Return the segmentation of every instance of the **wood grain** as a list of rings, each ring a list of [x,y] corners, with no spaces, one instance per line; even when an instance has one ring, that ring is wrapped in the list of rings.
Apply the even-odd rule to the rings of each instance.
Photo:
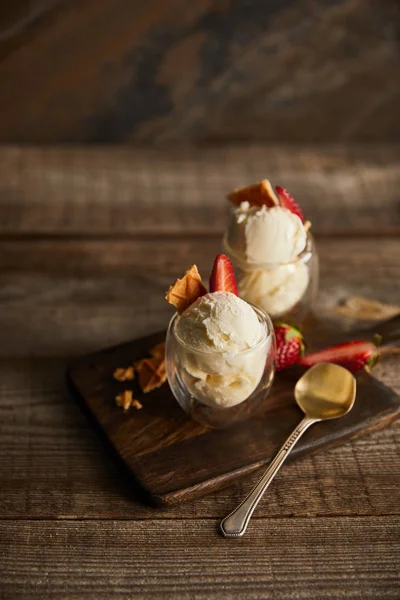
[[[227,489],[191,503],[168,509],[150,509],[142,504],[140,496],[130,486],[124,474],[116,469],[65,388],[66,359],[0,359],[0,482],[0,517],[43,518],[161,518],[167,515],[171,518],[222,516],[240,500],[258,476],[251,476]],[[383,431],[348,443],[344,446],[285,467],[269,491],[268,501],[259,505],[258,514],[264,516],[316,515],[399,514],[400,500],[400,484],[397,466],[400,443],[400,424],[396,423]],[[382,364],[380,373],[388,385],[396,384],[399,391],[397,359]]]
[[[248,535],[241,540],[227,541],[215,534],[216,524],[214,519],[142,521],[72,522],[37,521],[25,523],[17,522],[1,522],[0,529],[3,545],[1,589],[3,597],[24,598],[109,598],[111,593],[119,597],[207,599],[218,590],[218,598],[229,600],[244,597],[254,600],[268,599],[373,598],[397,600],[399,587],[400,535],[400,521],[399,516],[362,518],[299,518],[255,519],[251,522]]]
[[[0,158],[0,598],[108,598],[112,596],[159,598],[296,598],[397,598],[399,587],[399,482],[400,423],[319,455],[285,466],[259,508],[248,537],[232,545],[216,536],[216,523],[243,498],[259,474],[196,501],[168,509],[148,509],[111,462],[65,389],[64,374],[69,358],[164,328],[170,313],[161,296],[167,284],[194,257],[205,272],[218,249],[226,214],[216,201],[234,180],[236,186],[267,174],[291,189],[312,214],[321,258],[322,274],[321,307],[332,307],[338,299],[354,293],[400,303],[398,183],[399,147],[393,146],[354,148],[313,146],[308,148],[248,146],[181,151],[59,148],[2,148]],[[377,376],[400,393],[398,357],[391,357],[375,368]]]
[[[128,234],[142,235],[157,234],[179,235],[186,234],[221,234],[225,227],[229,206],[224,196],[234,188],[268,177],[275,184],[283,184],[298,199],[317,234],[386,235],[400,233],[400,216],[398,196],[400,185],[400,145],[363,146],[349,147],[343,146],[264,146],[244,145],[191,150],[187,149],[162,151],[141,149],[133,150],[117,148],[30,148],[4,147],[0,149],[0,234],[98,235],[112,235],[118,238]]]
[[[190,235],[179,239],[153,236],[149,238],[118,241],[108,240],[18,240],[0,242],[0,356],[77,356],[166,328],[173,311],[164,299],[164,293],[172,281],[184,271],[190,263],[195,262],[207,280],[214,257],[220,250],[220,237],[194,237]],[[321,265],[320,308],[331,308],[342,298],[355,294],[369,296],[385,302],[399,303],[400,295],[400,267],[399,263],[400,243],[397,238],[339,239],[317,239]]]
[[[43,14],[23,20],[19,27],[6,31],[0,47],[2,92],[0,99],[0,140],[7,142],[156,142],[259,139],[278,142],[343,141],[398,141],[400,132],[399,93],[396,77],[399,67],[398,33],[399,13],[396,0],[317,0],[311,3],[306,0],[253,0],[245,5],[239,0],[169,0],[149,0],[145,3],[131,3],[120,0],[72,0],[67,3],[42,0]]]

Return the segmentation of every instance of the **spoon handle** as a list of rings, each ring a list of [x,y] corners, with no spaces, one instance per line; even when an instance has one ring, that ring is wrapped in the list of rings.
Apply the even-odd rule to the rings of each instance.
[[[270,464],[263,476],[250,493],[241,504],[221,522],[220,526],[221,532],[224,537],[240,537],[244,535],[251,517],[255,509],[269,485],[277,473],[290,452],[302,435],[313,423],[318,421],[305,416],[288,438]]]

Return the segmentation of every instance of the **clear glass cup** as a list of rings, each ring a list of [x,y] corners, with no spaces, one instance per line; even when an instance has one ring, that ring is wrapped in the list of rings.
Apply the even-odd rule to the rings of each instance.
[[[231,356],[213,352],[199,352],[182,342],[177,333],[177,326],[180,317],[176,313],[172,318],[168,328],[166,340],[166,370],[170,387],[176,399],[185,412],[195,420],[209,427],[225,427],[237,421],[250,417],[268,395],[273,381],[275,370],[275,340],[273,326],[269,316],[257,307],[253,307],[260,322],[264,327],[265,335],[259,343],[254,347]]]
[[[310,232],[308,232],[306,247],[293,261],[282,263],[252,263],[246,262],[235,254],[228,245],[226,237],[224,239],[224,250],[231,260],[235,270],[240,297],[268,313],[274,322],[283,321],[299,325],[304,322],[311,310],[316,298],[318,290],[319,271],[318,258],[314,240]]]

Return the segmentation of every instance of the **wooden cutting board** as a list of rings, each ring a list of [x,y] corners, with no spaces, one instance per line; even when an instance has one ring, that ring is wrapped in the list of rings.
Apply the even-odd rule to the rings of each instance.
[[[147,502],[155,504],[170,505],[198,497],[227,485],[234,480],[268,464],[271,459],[302,416],[294,401],[293,388],[302,371],[297,367],[277,375],[271,392],[258,412],[250,419],[223,430],[210,430],[190,420],[175,400],[167,384],[149,394],[141,394],[136,381],[120,383],[113,379],[113,372],[117,367],[126,366],[146,355],[149,348],[165,338],[165,331],[77,359],[69,368],[67,376],[70,389],[108,449],[134,483],[139,485]],[[348,415],[336,421],[317,424],[307,431],[291,453],[291,460],[343,443],[348,440],[383,427],[400,416],[400,398],[396,393],[365,371],[357,376],[357,396],[354,408]],[[314,321],[307,329],[307,339],[317,348],[351,337],[369,338],[366,330],[362,335],[346,334],[324,328]],[[135,395],[144,406],[140,411],[132,408],[126,413],[115,405],[114,397],[128,387],[130,383]],[[373,331],[381,333],[387,345],[400,340],[400,316],[374,327]]]

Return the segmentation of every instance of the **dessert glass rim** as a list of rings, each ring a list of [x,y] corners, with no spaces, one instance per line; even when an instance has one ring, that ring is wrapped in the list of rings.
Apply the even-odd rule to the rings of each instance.
[[[223,239],[223,244],[225,249],[233,258],[236,264],[243,270],[270,270],[275,269],[280,266],[288,266],[296,263],[300,260],[306,262],[311,259],[314,246],[314,238],[309,230],[306,234],[306,244],[303,250],[292,260],[284,262],[258,262],[246,261],[239,257],[238,254],[234,252],[228,243],[226,232]]]
[[[271,318],[265,311],[251,303],[246,302],[251,306],[258,316],[262,316],[262,321],[265,326],[264,336],[251,348],[244,349],[232,354],[233,358],[247,354],[252,352],[260,347],[273,337],[273,326]],[[230,353],[226,353],[213,351],[209,352],[196,349],[184,342],[179,336],[176,330],[176,324],[181,315],[177,312],[175,312],[170,321],[168,330],[173,332],[174,336],[181,346],[185,348],[192,353],[196,354],[209,356],[213,355],[220,356],[225,356]]]

